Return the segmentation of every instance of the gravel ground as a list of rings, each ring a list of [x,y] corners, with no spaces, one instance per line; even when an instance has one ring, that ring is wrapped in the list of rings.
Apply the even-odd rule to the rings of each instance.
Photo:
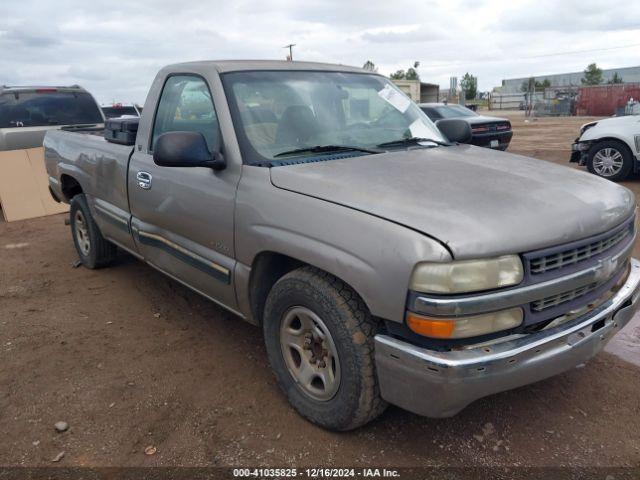
[[[43,466],[406,466],[640,466],[640,369],[606,352],[599,355],[585,367],[533,385],[478,401],[452,419],[424,419],[391,406],[377,421],[354,432],[335,434],[317,428],[295,414],[277,388],[267,363],[260,330],[241,321],[145,265],[123,254],[114,267],[95,272],[71,266],[77,258],[62,215],[0,225],[0,465]],[[549,119],[526,123],[520,113],[510,113],[516,131],[511,151],[566,164],[570,144],[584,119]],[[631,346],[640,339],[640,327],[626,332]],[[640,181],[633,179],[625,184],[640,194]],[[61,421],[68,424],[65,432],[57,432],[54,425]]]

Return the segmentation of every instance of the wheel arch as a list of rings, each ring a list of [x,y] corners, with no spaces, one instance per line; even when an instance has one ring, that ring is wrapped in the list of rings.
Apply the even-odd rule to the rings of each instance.
[[[61,191],[67,203],[76,195],[84,193],[84,191],[79,181],[73,176],[67,173],[63,173],[60,178],[60,185]]]
[[[288,273],[298,268],[309,266],[334,276],[346,284],[354,291],[367,307],[371,311],[369,306],[364,298],[351,283],[332,272],[306,261],[284,254],[274,251],[262,251],[256,255],[252,263],[250,273],[248,287],[248,297],[250,310],[254,320],[257,324],[262,325],[264,310],[267,298],[272,288],[278,280]]]
[[[619,143],[625,147],[629,153],[633,155],[633,152],[625,140],[619,137],[611,136],[603,136],[605,137],[600,137],[596,139],[589,140],[590,145],[591,143],[591,148],[602,142],[607,142],[611,141]]]

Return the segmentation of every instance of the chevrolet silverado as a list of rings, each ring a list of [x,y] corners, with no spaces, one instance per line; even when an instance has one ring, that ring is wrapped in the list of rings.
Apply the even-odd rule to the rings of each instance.
[[[631,317],[638,306],[640,264],[630,256],[636,236],[634,195],[627,189],[592,175],[538,160],[469,145],[470,125],[458,119],[431,120],[385,77],[362,69],[317,63],[264,61],[222,61],[177,64],[161,69],[152,85],[141,118],[109,120],[105,129],[48,131],[44,144],[51,193],[57,200],[70,203],[70,228],[79,259],[88,269],[107,266],[120,248],[262,329],[267,355],[280,387],[294,408],[310,421],[333,430],[350,430],[373,420],[389,402],[421,415],[439,417],[452,416],[476,399],[544,379],[586,363]]]

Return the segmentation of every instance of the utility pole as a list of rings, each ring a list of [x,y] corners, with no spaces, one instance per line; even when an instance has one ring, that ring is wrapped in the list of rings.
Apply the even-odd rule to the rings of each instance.
[[[289,54],[287,58],[288,61],[293,61],[292,48],[294,46],[296,46],[296,44],[290,44],[283,47],[284,48],[288,48],[289,50]]]

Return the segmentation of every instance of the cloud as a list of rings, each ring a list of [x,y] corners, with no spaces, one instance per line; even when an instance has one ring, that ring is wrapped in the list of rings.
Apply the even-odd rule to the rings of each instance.
[[[468,71],[478,77],[480,90],[488,90],[500,84],[503,78],[582,70],[593,61],[604,67],[621,67],[640,63],[630,49],[571,54],[552,57],[529,58],[534,56],[639,43],[640,4],[621,0],[505,1],[501,0],[446,1],[380,0],[307,0],[303,2],[288,0],[193,0],[176,4],[174,0],[138,0],[124,3],[111,0],[56,0],[22,0],[18,2],[3,2],[0,28],[0,84],[82,84],[102,102],[121,101],[143,102],[156,71],[166,64],[193,60],[259,58],[284,59],[287,52],[282,46],[295,42],[294,59],[360,65],[371,59],[385,75],[420,61],[419,72],[424,80],[448,86],[450,76],[461,76]]]
[[[32,26],[23,26],[19,28],[14,27],[4,30],[0,30],[0,39],[4,45],[10,46],[14,48],[45,48],[56,45],[60,42],[59,38],[54,34],[48,33]]]
[[[446,35],[438,30],[429,28],[425,28],[421,26],[418,26],[405,31],[389,30],[381,30],[370,32],[366,32],[361,35],[362,40],[372,43],[416,43],[427,42],[444,39]]]
[[[566,1],[559,2],[552,0],[527,1],[521,8],[510,10],[501,15],[500,22],[505,30],[512,31],[531,31],[543,33],[556,31],[561,32],[602,32],[640,29],[640,3],[626,0],[613,0],[606,2],[600,0]]]

